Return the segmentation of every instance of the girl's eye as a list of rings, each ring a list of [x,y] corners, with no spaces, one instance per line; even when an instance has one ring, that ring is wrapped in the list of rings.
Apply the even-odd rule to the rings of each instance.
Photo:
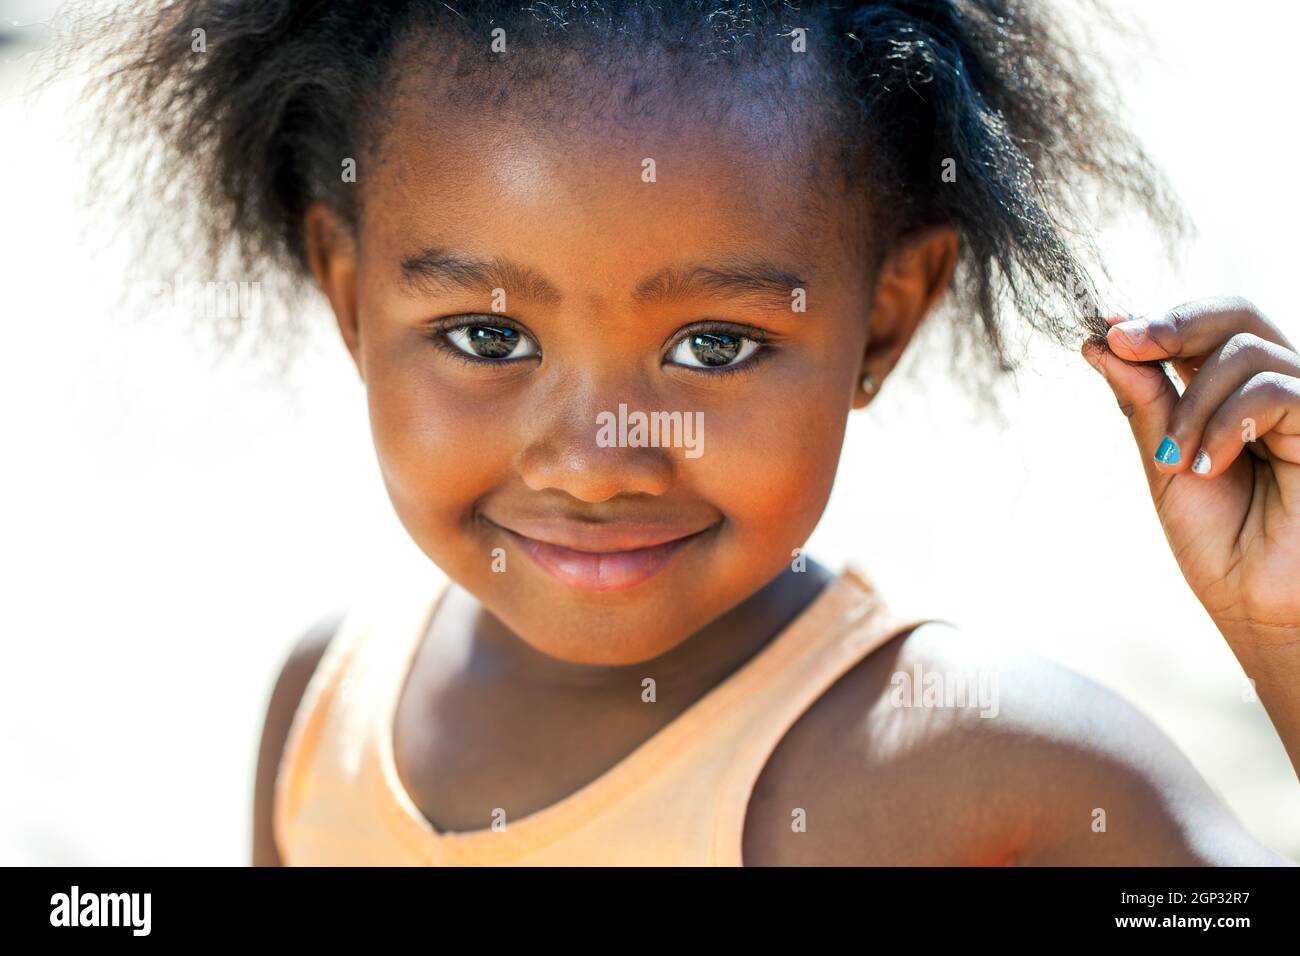
[[[747,358],[757,350],[759,344],[756,340],[742,336],[719,332],[691,332],[674,347],[669,357],[676,364],[697,368],[717,368],[735,364]]]
[[[530,357],[539,354],[536,344],[527,336],[512,328],[498,325],[476,324],[449,329],[444,333],[447,338],[459,350],[475,357],[488,360]]]

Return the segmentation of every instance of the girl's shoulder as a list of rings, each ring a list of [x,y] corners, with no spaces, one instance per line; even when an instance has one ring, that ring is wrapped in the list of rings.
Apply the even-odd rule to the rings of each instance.
[[[1131,703],[1095,681],[1063,665],[1000,640],[934,620],[896,637],[851,668],[798,720],[774,750],[755,787],[746,826],[746,846],[774,862],[932,863],[1073,862],[1119,863],[1278,862],[1248,836],[1173,742]],[[790,807],[803,808],[809,822],[805,836],[814,833],[813,821],[838,821],[809,840],[791,840]]]
[[[273,833],[274,788],[295,716],[310,683],[346,618],[346,611],[336,610],[322,617],[297,637],[281,665],[267,703],[260,742],[255,777],[252,864],[276,866],[281,864]]]

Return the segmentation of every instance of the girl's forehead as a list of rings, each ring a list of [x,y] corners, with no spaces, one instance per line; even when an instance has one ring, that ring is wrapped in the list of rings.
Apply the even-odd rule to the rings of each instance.
[[[697,260],[735,257],[798,264],[802,275],[846,255],[842,240],[856,219],[844,187],[818,159],[816,139],[790,121],[788,111],[773,103],[753,102],[730,111],[728,123],[711,122],[707,111],[612,118],[592,114],[542,117],[519,110],[492,113],[407,104],[394,111],[377,170],[364,184],[363,245],[390,260],[406,255],[407,247],[452,246],[486,256],[503,255],[555,263],[571,256],[573,265],[621,273],[662,262],[666,255]]]

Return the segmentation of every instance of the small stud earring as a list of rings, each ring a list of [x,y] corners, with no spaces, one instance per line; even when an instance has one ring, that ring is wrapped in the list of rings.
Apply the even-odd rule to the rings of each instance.
[[[874,377],[871,373],[867,372],[862,375],[860,382],[861,387],[865,394],[869,397],[873,395],[877,389],[877,384]]]

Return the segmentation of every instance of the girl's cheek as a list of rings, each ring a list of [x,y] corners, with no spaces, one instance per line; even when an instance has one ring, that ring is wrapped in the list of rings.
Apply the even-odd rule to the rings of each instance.
[[[815,525],[829,497],[841,448],[849,407],[840,394],[811,378],[776,386],[759,404],[748,402],[716,407],[704,414],[704,451],[698,460],[696,490],[726,510],[738,531],[802,539]]]
[[[422,367],[377,368],[368,377],[369,411],[378,460],[394,505],[403,521],[417,524],[429,534],[445,535],[450,528],[463,520],[473,502],[493,485],[493,476],[498,473],[498,458],[508,455],[509,411],[501,408],[491,417],[476,412],[450,387],[447,377],[434,375],[427,360]]]

